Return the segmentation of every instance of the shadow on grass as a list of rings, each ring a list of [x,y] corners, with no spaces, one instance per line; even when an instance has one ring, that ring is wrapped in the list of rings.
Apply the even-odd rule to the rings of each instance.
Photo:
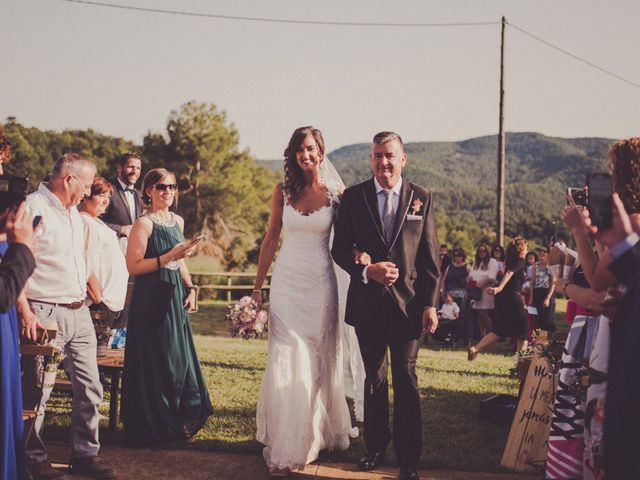
[[[489,395],[424,387],[420,389],[422,412],[423,440],[423,455],[420,461],[420,468],[494,472],[503,471],[499,464],[510,426],[478,421],[479,404]],[[260,454],[263,446],[255,440],[255,406],[236,408],[218,407],[192,446],[174,448],[253,454]],[[345,451],[322,452],[321,457],[323,461],[355,464],[366,451],[361,430],[360,437],[352,441],[349,449]],[[69,411],[49,414],[44,438],[68,438]],[[101,440],[104,444],[128,446],[121,424],[116,432],[109,432],[103,419],[101,426]],[[392,441],[387,450],[387,465],[394,466],[395,460]]]
[[[474,371],[470,371],[462,369],[457,370],[453,369],[449,369],[435,368],[427,366],[423,366],[419,368],[422,371],[431,372],[439,374],[447,374],[465,376],[487,377],[502,378],[510,378],[510,375],[507,373],[502,374],[486,372]]]
[[[252,367],[253,366],[242,365],[230,363],[217,362],[205,361],[200,361],[201,368],[202,367],[218,368],[235,371],[239,370],[253,372],[264,372],[264,368]]]

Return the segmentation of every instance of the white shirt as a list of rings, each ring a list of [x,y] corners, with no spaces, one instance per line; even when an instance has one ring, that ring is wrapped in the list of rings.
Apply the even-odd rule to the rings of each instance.
[[[440,311],[442,315],[442,318],[452,320],[456,319],[456,315],[459,314],[460,310],[459,306],[454,302],[450,303],[452,304],[444,303]]]
[[[496,280],[499,268],[498,262],[494,259],[490,257],[487,270],[483,270],[480,268],[471,270],[470,275],[471,279],[477,283],[486,281],[488,279]],[[482,294],[480,299],[475,301],[473,305],[473,309],[493,309],[495,306],[495,297],[487,292],[486,289],[494,285],[489,284],[482,287]]]
[[[65,208],[61,202],[47,187],[45,183],[41,183],[36,191],[27,196],[26,201],[31,216],[42,215],[41,235],[35,249],[36,268],[25,287],[25,293],[28,299],[57,303],[70,303],[85,300],[88,279],[84,243],[84,224],[76,207]]]
[[[376,194],[378,202],[378,210],[381,220],[383,217],[384,211],[384,207],[386,199],[385,195],[381,192],[385,189],[379,184],[378,180],[374,176],[374,183],[376,190]],[[393,193],[392,200],[393,213],[395,218],[398,209],[399,203],[399,199],[403,180],[401,176],[398,183],[391,189]]]
[[[386,198],[382,191],[385,190],[374,176],[374,182],[378,204],[378,210],[381,220],[383,217]],[[391,189],[393,193],[392,200],[393,215],[396,216],[399,204],[399,199],[403,180],[401,176],[398,183]],[[362,279],[363,283],[368,284],[368,279],[367,275],[368,265],[364,267],[362,274]]]
[[[132,221],[135,221],[136,217],[135,197],[133,192],[126,189],[132,189],[134,188],[127,185],[118,177],[117,179],[124,193],[127,200],[128,205]]]
[[[129,275],[127,270],[125,257],[120,247],[116,233],[100,220],[82,212],[81,217],[87,229],[87,265],[89,274],[95,274],[102,290],[102,302],[113,312],[121,311],[124,307]]]

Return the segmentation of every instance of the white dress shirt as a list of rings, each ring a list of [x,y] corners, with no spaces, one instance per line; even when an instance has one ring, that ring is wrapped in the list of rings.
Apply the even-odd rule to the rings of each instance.
[[[37,267],[25,286],[25,292],[28,299],[56,303],[70,303],[85,300],[88,280],[84,240],[84,224],[76,207],[65,208],[61,202],[47,187],[45,183],[41,183],[36,191],[27,196],[26,203],[31,216],[42,215],[41,232],[34,254]]]
[[[131,191],[134,188],[127,185],[118,177],[117,179],[123,191],[128,204],[129,209],[132,221],[136,221],[135,193]]]
[[[117,234],[99,219],[85,213],[80,214],[88,230],[87,247],[87,258],[88,274],[95,274],[102,290],[102,302],[113,312],[121,311],[124,307],[129,275],[127,270],[125,258],[118,241]]]
[[[383,218],[385,202],[386,200],[383,190],[385,190],[374,176],[374,182],[378,204],[378,211],[381,219]],[[400,176],[398,183],[391,189],[393,193],[392,200],[392,205],[394,218],[396,217],[398,208],[403,179]],[[368,283],[368,279],[367,275],[368,265],[364,267],[362,274],[362,281],[366,284]]]

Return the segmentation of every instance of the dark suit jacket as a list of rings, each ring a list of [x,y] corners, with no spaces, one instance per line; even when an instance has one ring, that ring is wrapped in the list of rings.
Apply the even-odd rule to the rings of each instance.
[[[342,198],[336,222],[332,255],[337,264],[350,274],[351,280],[347,298],[345,322],[356,327],[367,322],[385,292],[384,286],[372,280],[366,284],[362,282],[362,273],[364,266],[355,264],[352,251],[354,247],[369,254],[373,262],[392,261],[399,267],[400,275],[397,281],[390,287],[389,292],[401,311],[410,321],[412,330],[420,331],[423,308],[431,306],[437,307],[439,272],[439,254],[431,193],[403,178],[396,218],[394,239],[389,246],[385,240],[373,178],[365,182],[346,189]],[[422,202],[413,219],[407,219],[416,201]]]
[[[117,179],[112,184],[115,192],[112,196],[110,204],[107,210],[102,216],[103,221],[121,237],[121,227],[124,225],[132,225],[137,217],[141,215],[143,207],[141,196],[141,192],[136,188],[134,197],[136,212],[136,218],[131,218],[130,212],[124,191]]]
[[[15,243],[10,245],[2,259],[0,265],[0,312],[5,312],[14,305],[26,282],[35,269],[35,259],[29,248],[23,244]]]
[[[606,477],[613,479],[640,478],[640,414],[638,408],[640,404],[640,364],[637,360],[640,335],[640,242],[610,264],[609,269],[628,290],[611,325],[607,398],[605,407],[604,450]]]

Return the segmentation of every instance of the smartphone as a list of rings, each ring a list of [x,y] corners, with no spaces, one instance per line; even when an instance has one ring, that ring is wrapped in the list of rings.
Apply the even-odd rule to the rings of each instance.
[[[207,237],[203,234],[196,236],[191,242],[192,245],[194,245],[205,239]]]
[[[574,203],[578,206],[587,207],[588,199],[587,194],[587,190],[583,188],[568,187],[567,191],[567,195],[573,197]],[[567,201],[568,203],[568,198]]]
[[[42,215],[35,215],[33,219],[33,225],[32,223],[33,229],[34,229],[39,225],[42,219]]]
[[[588,198],[588,209],[592,224],[597,227],[600,231],[605,231],[611,229],[612,225],[612,181],[611,176],[607,173],[591,173],[587,175]]]

